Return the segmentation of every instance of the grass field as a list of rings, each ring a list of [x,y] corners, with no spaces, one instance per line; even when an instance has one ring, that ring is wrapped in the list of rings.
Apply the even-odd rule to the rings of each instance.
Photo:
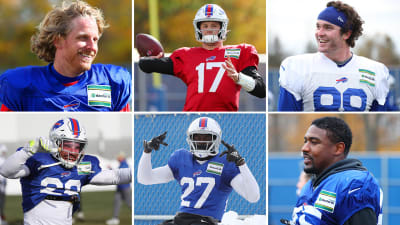
[[[114,192],[84,192],[82,196],[83,211],[85,215],[85,221],[82,222],[78,221],[73,224],[75,225],[96,225],[105,224],[105,221],[112,217],[113,209],[113,204]],[[6,200],[5,211],[6,218],[9,225],[19,225],[23,224],[22,197],[20,196],[7,196]],[[120,218],[120,225],[132,225],[132,211],[125,204],[121,207]]]

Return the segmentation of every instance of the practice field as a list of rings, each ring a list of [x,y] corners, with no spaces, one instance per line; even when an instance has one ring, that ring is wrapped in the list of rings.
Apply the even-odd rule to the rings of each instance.
[[[84,192],[82,202],[83,200],[83,211],[85,215],[85,221],[81,222],[78,221],[73,224],[76,225],[94,225],[105,224],[105,221],[112,217],[113,207],[114,191],[109,191],[107,192]],[[23,224],[22,200],[22,196],[7,196],[6,200],[5,211],[6,218],[9,225],[19,225]],[[128,225],[132,224],[132,213],[130,209],[124,204],[123,204],[121,208],[120,215],[120,225]]]

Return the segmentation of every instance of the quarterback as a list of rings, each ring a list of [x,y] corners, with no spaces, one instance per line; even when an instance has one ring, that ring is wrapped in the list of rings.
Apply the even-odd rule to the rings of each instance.
[[[301,150],[304,158],[304,172],[313,174],[313,178],[307,182],[301,191],[292,215],[292,221],[281,220],[282,223],[286,224],[307,225],[305,224],[322,225],[382,225],[382,208],[383,194],[378,182],[375,178],[362,164],[359,160],[347,158],[352,142],[352,133],[345,121],[335,117],[325,117],[314,120],[304,136],[304,144]]]
[[[350,48],[355,46],[355,42],[362,33],[362,24],[363,22],[357,12],[350,6],[339,1],[333,1],[328,3],[326,8],[319,14],[316,25],[315,37],[318,45],[318,52],[313,54],[307,54],[288,57],[281,63],[279,80],[280,86],[280,94],[278,104],[278,111],[383,111],[387,110],[387,101],[389,89],[389,71],[383,64],[364,57],[358,56],[351,52]]]
[[[86,131],[82,125],[78,120],[71,118],[63,118],[55,123],[50,130],[49,134],[49,138],[40,137],[27,143],[26,146],[19,149],[6,160],[0,169],[0,174],[8,178],[16,179],[20,178],[22,189],[22,206],[24,214],[24,225],[40,224],[47,225],[72,225],[72,213],[79,208],[80,202],[80,193],[82,186],[89,184],[100,185],[110,185],[131,183],[131,171],[129,168],[112,170],[102,170],[97,157],[84,154],[84,150],[87,143]]]
[[[79,1],[64,1],[61,7],[56,7],[48,13],[38,27],[38,32],[31,38],[31,50],[41,59],[49,63],[47,66],[27,66],[8,70],[0,76],[0,93],[1,111],[129,111],[129,103],[131,96],[131,75],[126,69],[115,65],[92,64],[98,52],[98,41],[107,25],[100,10],[92,7],[85,2]]]
[[[201,47],[181,48],[174,51],[170,57],[161,57],[161,53],[156,57],[142,57],[139,61],[139,66],[145,73],[156,72],[173,75],[181,79],[187,86],[186,100],[183,111],[237,111],[239,106],[239,97],[241,88],[253,95],[262,98],[266,97],[266,90],[264,82],[257,70],[259,59],[255,47],[249,44],[229,45],[224,46],[222,42],[226,39],[228,24],[228,18],[223,9],[219,6],[215,4],[206,4],[200,8],[195,16],[193,23],[195,31],[195,36],[197,41],[201,42]]]
[[[167,145],[164,141],[166,137],[166,132],[159,136],[155,137],[149,141],[144,141],[144,151],[139,161],[137,178],[139,183],[147,185],[166,183],[175,179],[181,187],[181,205],[178,212],[173,220],[164,221],[161,225],[188,225],[201,224],[216,225],[221,219],[224,213],[229,195],[234,190],[243,197],[250,202],[257,202],[260,196],[259,187],[254,177],[245,162],[233,145],[230,145],[221,140],[222,134],[219,124],[213,119],[208,117],[201,117],[194,120],[190,125],[187,131],[187,140],[190,151],[183,149],[179,149],[172,153],[168,161],[167,165],[153,169],[151,162],[151,154],[152,150],[159,150],[160,144]],[[228,148],[219,155],[219,146],[221,142]]]

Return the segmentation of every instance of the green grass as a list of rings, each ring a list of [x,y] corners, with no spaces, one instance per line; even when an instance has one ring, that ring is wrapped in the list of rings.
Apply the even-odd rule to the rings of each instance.
[[[112,217],[113,209],[113,204],[114,192],[85,192],[82,199],[83,207],[83,211],[85,215],[85,221],[81,222],[78,221],[73,224],[75,225],[94,225],[105,224],[105,221]],[[23,224],[22,197],[20,196],[7,196],[6,200],[5,209],[5,213],[7,221],[10,225],[19,225]],[[132,211],[124,203],[121,208],[120,215],[120,225],[132,225]]]

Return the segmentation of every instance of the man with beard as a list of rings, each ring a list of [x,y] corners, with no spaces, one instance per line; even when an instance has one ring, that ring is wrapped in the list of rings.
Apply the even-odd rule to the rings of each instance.
[[[131,96],[131,75],[126,69],[115,65],[92,64],[98,52],[98,42],[104,29],[108,27],[100,10],[91,6],[85,2],[79,1],[64,1],[62,5],[51,10],[45,17],[38,27],[38,32],[31,38],[31,49],[40,59],[50,63],[46,66],[30,66],[7,70],[0,78],[0,93],[1,111],[129,111],[129,103]]]
[[[258,184],[243,158],[239,154],[235,147],[226,143],[222,139],[222,132],[220,126],[214,119],[207,117],[201,117],[194,120],[190,125],[187,131],[187,141],[189,145],[190,151],[183,149],[178,149],[172,153],[166,165],[158,168],[152,168],[151,159],[151,154],[152,150],[159,150],[160,144],[167,145],[164,141],[166,137],[166,132],[159,136],[155,137],[149,141],[144,141],[144,151],[139,161],[137,178],[139,183],[147,185],[167,183],[175,179],[181,187],[181,204],[178,212],[172,220],[165,221],[160,225],[217,225],[221,220],[225,210],[230,193],[234,190],[240,195],[248,201],[254,203],[259,200],[260,193]],[[219,146],[221,142],[227,149],[219,155]]]
[[[304,139],[304,144],[301,150],[304,158],[304,171],[315,176],[305,184],[298,199],[292,215],[292,222],[282,219],[281,222],[285,224],[317,224],[364,225],[373,225],[382,224],[382,204],[383,194],[376,179],[362,164],[358,159],[346,159],[352,143],[352,133],[345,121],[335,117],[323,117],[313,121],[306,133]]]
[[[278,104],[278,111],[388,111],[389,72],[385,65],[367,58],[355,55],[350,48],[355,47],[355,42],[362,34],[362,26],[363,22],[357,12],[350,6],[339,1],[333,1],[328,3],[326,8],[319,14],[316,24],[315,36],[318,47],[318,53],[291,56],[283,61],[280,68],[280,94]]]

